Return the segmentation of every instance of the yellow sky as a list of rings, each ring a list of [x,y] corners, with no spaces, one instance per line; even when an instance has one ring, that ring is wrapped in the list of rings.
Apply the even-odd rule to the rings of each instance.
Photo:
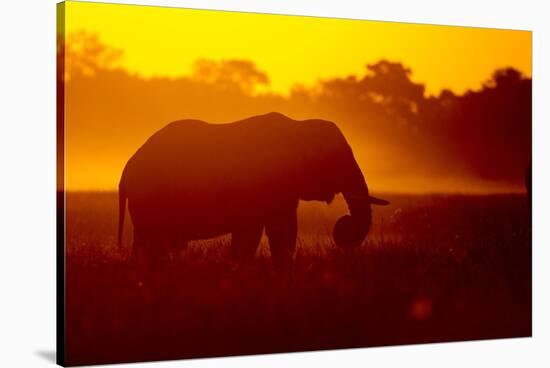
[[[131,71],[145,76],[160,75],[175,76],[189,73],[193,62],[200,58],[216,59],[248,59],[254,61],[260,70],[267,72],[271,80],[270,87],[273,91],[285,93],[295,83],[312,84],[318,79],[364,73],[364,65],[383,58],[401,62],[413,69],[413,80],[425,83],[429,93],[437,93],[443,88],[450,88],[459,93],[469,88],[477,88],[497,67],[512,66],[531,77],[531,32],[460,27],[438,26],[292,16],[272,15],[127,5],[68,2],[66,9],[66,32],[85,30],[98,33],[105,44],[125,50],[121,65]]]

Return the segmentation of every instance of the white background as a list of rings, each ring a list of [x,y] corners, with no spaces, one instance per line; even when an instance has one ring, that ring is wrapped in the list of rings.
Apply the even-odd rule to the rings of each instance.
[[[0,12],[0,367],[36,367],[52,365],[55,353],[55,1],[51,0],[2,1]],[[550,188],[548,171],[550,106],[550,11],[545,9],[545,1],[497,1],[385,0],[381,1],[249,0],[156,1],[146,0],[129,3],[335,17],[524,29],[533,30],[534,134],[534,337],[491,341],[361,349],[337,351],[149,363],[140,366],[176,367],[294,367],[313,366],[317,367],[406,366],[438,367],[489,366],[517,367],[522,366],[549,366],[550,327],[549,226],[546,216],[550,197],[544,188]]]

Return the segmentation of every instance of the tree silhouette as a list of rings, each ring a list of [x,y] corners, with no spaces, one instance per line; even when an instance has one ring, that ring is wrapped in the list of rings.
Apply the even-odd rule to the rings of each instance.
[[[120,60],[123,54],[123,50],[110,47],[104,44],[96,33],[91,33],[84,31],[79,31],[74,33],[69,34],[63,45],[63,40],[58,40],[58,47],[65,46],[66,79],[70,79],[72,75],[79,73],[86,75],[93,75],[100,70],[112,68],[116,65],[116,62]]]
[[[223,88],[231,88],[231,86],[237,86],[247,93],[252,93],[257,85],[269,85],[269,79],[266,73],[260,71],[256,68],[255,64],[247,60],[223,60],[219,62],[211,60],[199,59],[193,64],[193,77],[197,80],[217,85]]]
[[[250,60],[196,60],[191,74],[173,78],[145,78],[116,67],[122,53],[104,45],[97,36],[79,32],[66,38],[65,59],[58,48],[58,60],[66,62],[69,76],[65,91],[69,97],[67,131],[68,154],[73,154],[78,160],[68,160],[68,173],[85,178],[95,170],[107,173],[102,176],[115,183],[124,161],[146,137],[169,122],[184,118],[195,118],[213,122],[230,121],[271,111],[277,111],[298,119],[315,117],[335,121],[357,151],[358,162],[371,175],[389,175],[398,182],[403,178],[453,178],[457,181],[495,181],[510,186],[523,187],[524,174],[531,155],[531,80],[514,69],[508,68],[495,71],[479,90],[457,94],[450,90],[443,90],[438,96],[426,96],[424,84],[412,81],[412,70],[400,63],[384,60],[367,65],[365,74],[325,79],[312,86],[295,86],[288,96],[258,92],[259,87],[269,85],[269,76]],[[102,143],[102,150],[97,152],[97,141]],[[83,173],[85,167],[92,168]]]

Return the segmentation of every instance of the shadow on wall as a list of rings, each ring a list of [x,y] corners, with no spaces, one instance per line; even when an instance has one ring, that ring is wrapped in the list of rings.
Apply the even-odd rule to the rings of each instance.
[[[42,358],[48,362],[54,364],[56,363],[56,352],[53,350],[38,350],[40,351],[36,351],[35,354],[36,355]]]

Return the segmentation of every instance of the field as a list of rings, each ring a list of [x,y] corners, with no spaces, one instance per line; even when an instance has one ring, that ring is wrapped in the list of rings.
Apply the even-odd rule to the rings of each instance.
[[[67,242],[66,288],[67,312],[66,328],[68,365],[281,352],[527,336],[531,336],[531,218],[525,197],[520,195],[466,196],[431,195],[427,196],[385,195],[392,203],[389,207],[375,207],[373,229],[362,247],[349,251],[334,248],[331,238],[332,226],[346,208],[340,197],[329,206],[318,203],[302,204],[299,210],[299,236],[294,269],[283,273],[272,270],[265,236],[252,266],[240,267],[229,260],[229,236],[203,241],[196,241],[147,277],[128,260],[131,243],[131,225],[127,225],[123,250],[116,247],[117,193],[68,193],[66,220]]]

